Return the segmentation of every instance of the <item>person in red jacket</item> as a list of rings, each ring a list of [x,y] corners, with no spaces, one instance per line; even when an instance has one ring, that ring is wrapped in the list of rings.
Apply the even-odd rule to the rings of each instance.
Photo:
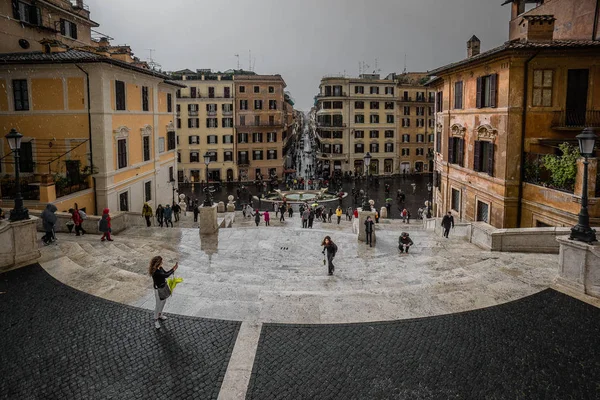
[[[78,236],[82,235],[86,233],[82,227],[83,220],[79,211],[77,205],[75,205],[75,209],[71,209],[72,218],[74,225],[76,236]]]
[[[353,215],[354,213],[354,218],[358,218],[358,209],[354,209]]]
[[[104,208],[102,218],[99,223],[99,231],[104,233],[101,239],[101,241],[109,240],[107,241],[113,241],[113,239],[111,239],[111,218],[109,214],[109,208]]]

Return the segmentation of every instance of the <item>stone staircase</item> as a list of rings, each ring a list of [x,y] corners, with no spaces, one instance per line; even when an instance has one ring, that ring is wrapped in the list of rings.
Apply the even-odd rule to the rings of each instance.
[[[494,304],[534,292],[550,282],[548,273],[557,256],[536,255],[524,259],[522,254],[502,254],[486,252],[460,239],[443,239],[423,229],[420,224],[405,224],[397,220],[381,220],[377,226],[377,244],[371,248],[357,241],[350,221],[327,223],[315,222],[312,229],[302,229],[300,219],[296,216],[283,222],[273,217],[270,225],[256,227],[252,218],[243,219],[241,213],[236,218],[232,229],[220,229],[217,235],[201,237],[197,228],[132,227],[115,236],[113,242],[101,242],[98,235],[75,236],[61,233],[57,244],[42,248],[41,265],[57,279],[76,289],[111,300],[148,309],[154,308],[154,295],[147,271],[149,260],[156,255],[161,255],[167,268],[179,261],[178,275],[185,279],[169,302],[169,312],[222,319],[282,322],[330,322],[393,319],[424,315],[432,315]],[[334,278],[327,276],[320,245],[324,235],[330,235],[339,246]],[[401,230],[409,231],[416,244],[410,255],[399,255],[397,248],[397,238]],[[504,285],[507,275],[512,284]],[[425,302],[422,293],[430,293]],[[456,296],[447,295],[457,291],[461,293]],[[454,299],[463,302],[457,306]]]

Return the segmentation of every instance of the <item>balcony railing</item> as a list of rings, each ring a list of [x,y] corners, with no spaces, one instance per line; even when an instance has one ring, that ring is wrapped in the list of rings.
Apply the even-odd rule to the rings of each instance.
[[[317,95],[317,98],[334,97],[346,97],[348,96],[346,92],[342,92],[340,93],[335,93],[321,94]]]
[[[40,189],[39,185],[33,184],[34,183],[32,179],[24,178],[20,178],[20,191],[21,195],[24,200],[40,200]],[[16,185],[14,179],[8,178],[2,180],[0,185],[1,187],[1,198],[5,199],[14,199],[16,194]]]
[[[561,111],[555,111],[552,123],[552,128],[561,129],[582,129],[588,127],[600,127],[600,110],[588,110],[584,111],[572,110],[565,110]]]
[[[283,123],[281,122],[258,122],[260,123],[252,122],[247,122],[244,124],[236,123],[236,128],[253,127],[267,127],[278,128],[283,127]]]
[[[61,186],[57,185],[55,188],[56,192],[56,196],[57,198],[72,194],[81,191],[85,190],[89,188],[87,181],[83,181],[79,183],[71,185],[67,183],[67,185],[65,186]]]
[[[346,123],[318,123],[318,128],[344,128],[347,126]]]
[[[238,160],[237,165],[238,163],[238,166],[246,167],[250,165],[250,161],[245,159],[240,159],[242,160]]]
[[[192,110],[188,112],[188,115],[191,116],[198,116],[199,114],[200,113],[196,110]]]
[[[222,111],[222,115],[225,116],[231,116],[233,115],[233,111]]]

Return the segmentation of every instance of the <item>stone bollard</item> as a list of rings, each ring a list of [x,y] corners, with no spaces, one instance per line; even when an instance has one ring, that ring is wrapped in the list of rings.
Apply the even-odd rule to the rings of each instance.
[[[370,216],[374,223],[375,221],[375,210],[369,211],[363,211],[359,208],[358,215],[358,221],[357,225],[358,231],[358,241],[366,242],[365,221]],[[376,233],[374,228],[372,235],[372,241],[374,245],[376,242]]]
[[[227,212],[235,212],[235,206],[234,197],[233,195],[229,195],[228,197]]]
[[[380,219],[384,218],[388,218],[387,213],[387,208],[384,206],[385,207],[381,207],[379,214]]]
[[[220,213],[224,213],[225,211],[225,206],[224,202],[220,201],[222,202],[218,202],[217,208],[217,212]]]
[[[582,242],[568,239],[568,236],[560,236],[555,239],[559,242],[559,267],[558,276],[556,282],[581,293],[600,298],[600,244],[597,242],[589,244]]]
[[[217,206],[215,205],[209,206],[211,207],[203,206],[199,207],[199,217],[200,235],[208,235],[216,233],[219,229],[217,219]]]

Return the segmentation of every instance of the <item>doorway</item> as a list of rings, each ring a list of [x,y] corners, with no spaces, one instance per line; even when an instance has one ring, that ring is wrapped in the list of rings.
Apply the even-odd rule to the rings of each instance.
[[[585,126],[586,120],[586,112],[588,95],[589,69],[568,69],[567,92],[565,111],[566,112],[565,121],[566,126],[581,127]]]
[[[400,166],[400,172],[403,174],[409,174],[410,172],[410,162],[402,162]]]
[[[234,178],[233,171],[232,169],[227,169],[226,176],[227,174],[227,180],[228,182],[232,182]]]

